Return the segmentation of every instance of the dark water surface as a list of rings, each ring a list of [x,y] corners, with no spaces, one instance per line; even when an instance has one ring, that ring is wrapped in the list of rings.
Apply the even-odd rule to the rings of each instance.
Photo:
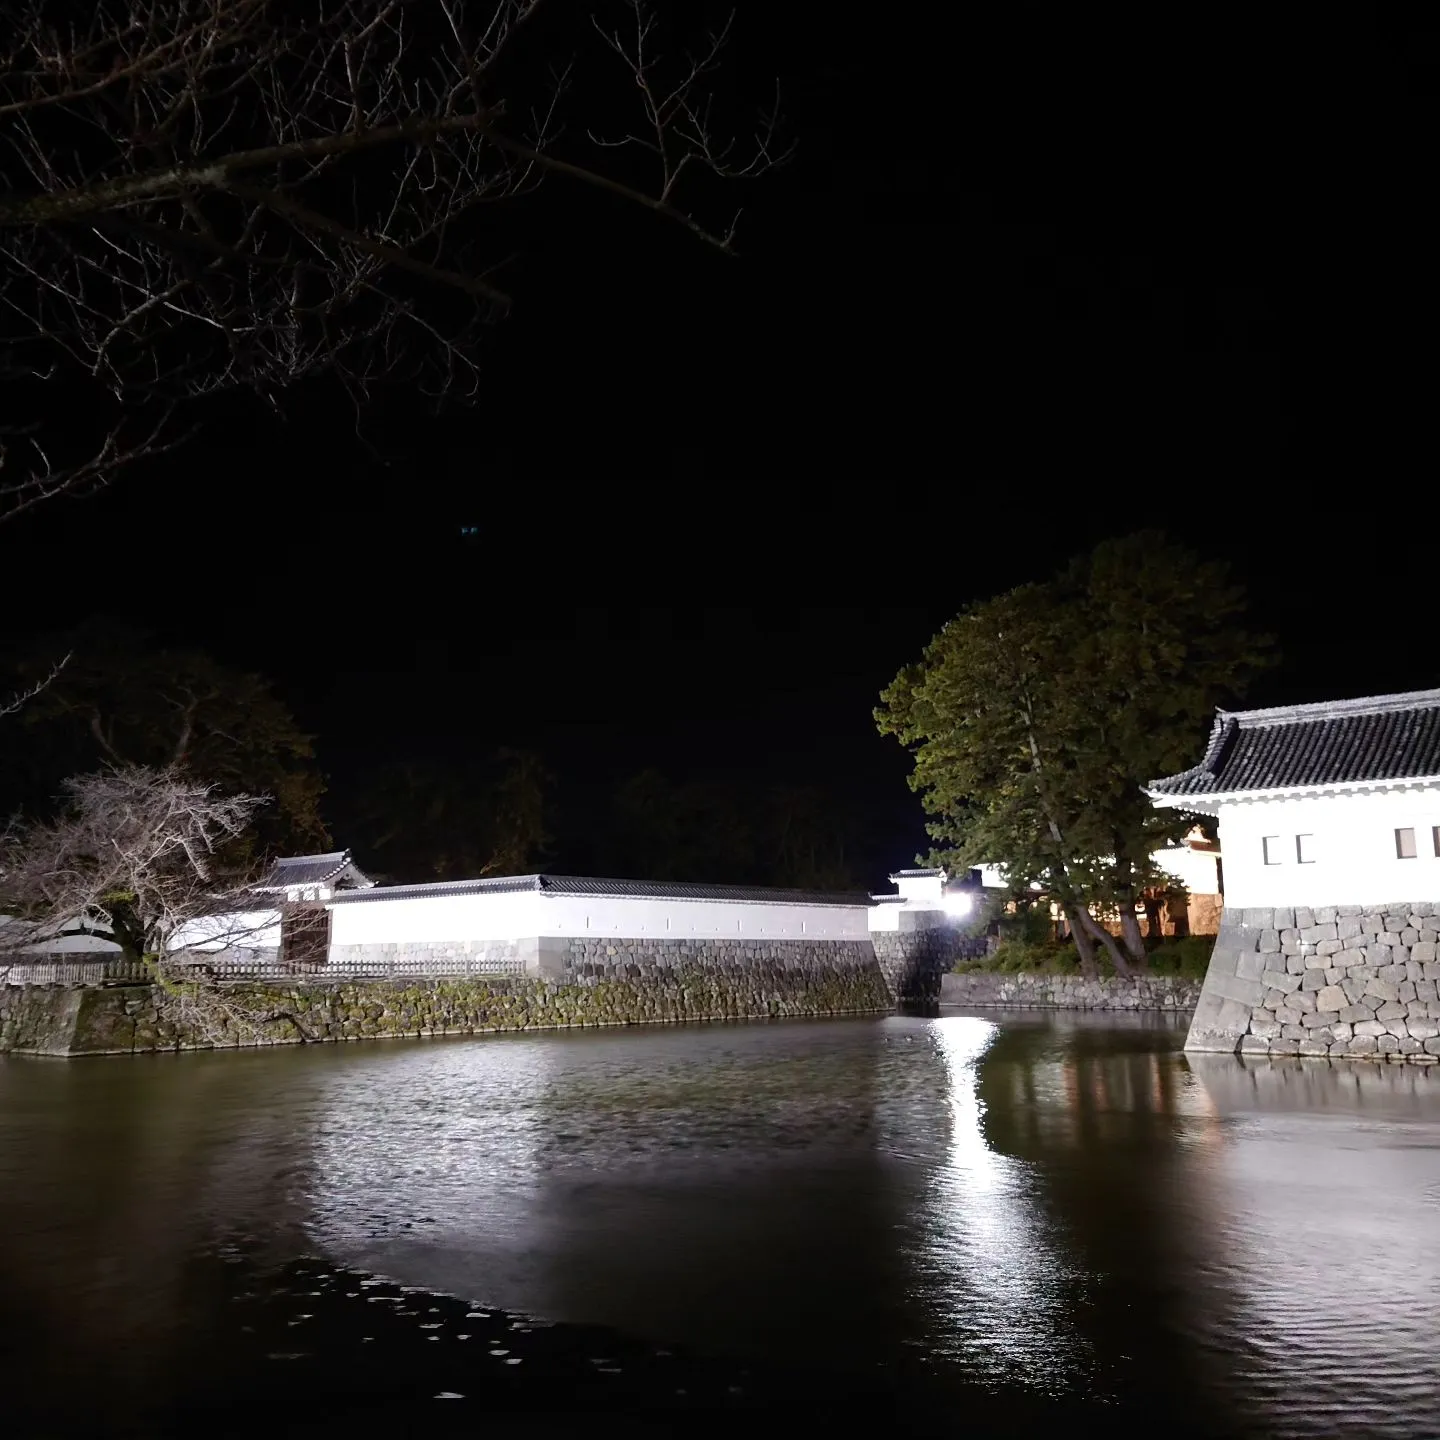
[[[956,1012],[921,1018],[599,1032],[74,1062],[0,1061],[0,1385],[6,1434],[353,1434],[365,1429],[573,1435],[577,1415],[609,1414],[632,1435],[879,1425],[894,1433],[1043,1433],[1064,1422],[1106,1433],[1440,1436],[1440,1078],[1409,1068],[1182,1057],[1182,1031],[1166,1018]]]

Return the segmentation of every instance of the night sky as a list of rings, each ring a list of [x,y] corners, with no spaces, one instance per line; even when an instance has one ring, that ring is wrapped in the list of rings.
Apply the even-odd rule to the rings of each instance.
[[[371,766],[401,754],[465,755],[507,744],[536,748],[557,772],[564,819],[552,870],[589,867],[595,793],[646,764],[683,779],[762,774],[822,786],[863,815],[873,885],[925,843],[903,753],[870,720],[879,687],[964,603],[1050,572],[1101,537],[1153,526],[1233,564],[1251,589],[1256,623],[1279,634],[1285,662],[1249,699],[1274,703],[1437,686],[1434,345],[1438,319],[1432,145],[1440,87],[1440,33],[1382,32],[1369,17],[1281,23],[1219,8],[1146,20],[1014,3],[932,35],[876,13],[852,30],[827,11],[739,6],[742,72],[780,71],[797,160],[745,195],[739,261],[726,260],[613,203],[553,188],[512,269],[515,313],[491,334],[480,405],[436,416],[397,394],[356,419],[323,390],[290,395],[283,422],[238,405],[213,415],[192,445],[95,498],[60,503],[0,530],[13,641],[104,610],[271,676],[317,739],[334,796]]]

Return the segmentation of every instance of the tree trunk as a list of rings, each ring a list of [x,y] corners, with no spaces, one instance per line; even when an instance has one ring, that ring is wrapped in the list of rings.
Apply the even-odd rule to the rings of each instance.
[[[1163,896],[1153,891],[1145,894],[1143,902],[1146,915],[1148,938],[1159,939],[1164,936],[1163,919],[1165,911],[1165,901]]]
[[[1078,907],[1067,905],[1064,909],[1071,936],[1079,955],[1081,972],[1084,977],[1090,979],[1098,978],[1099,971],[1093,939],[1077,918]]]
[[[1123,942],[1129,958],[1138,970],[1148,969],[1148,957],[1141,932],[1134,900],[1127,898],[1119,902],[1117,907],[1120,915]]]
[[[1082,909],[1078,912],[1081,923],[1093,938],[1103,945],[1109,955],[1117,976],[1127,977],[1134,973],[1118,940],[1090,916],[1088,910]]]
[[[116,904],[105,911],[110,937],[119,946],[123,958],[134,963],[142,962],[148,951],[146,928],[139,918],[128,905]]]
[[[1121,941],[1130,964],[1136,969],[1143,970],[1147,968],[1147,956],[1138,920],[1136,901],[1135,867],[1126,854],[1123,837],[1118,834],[1114,836],[1117,877],[1115,907],[1120,921]]]
[[[1176,893],[1166,897],[1166,907],[1173,923],[1174,936],[1179,939],[1190,936],[1189,915],[1189,895]]]

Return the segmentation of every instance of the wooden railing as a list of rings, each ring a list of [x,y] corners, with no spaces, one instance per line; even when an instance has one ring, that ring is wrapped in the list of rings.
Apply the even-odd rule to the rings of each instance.
[[[195,967],[203,973],[218,980],[278,980],[291,981],[316,980],[329,981],[375,979],[464,978],[474,976],[523,975],[525,962],[518,957],[512,960],[497,960],[476,956],[463,957],[453,959],[330,961],[319,965],[289,963],[278,958],[226,959],[218,963],[205,959],[198,960]]]
[[[143,983],[151,978],[150,972],[142,962],[115,955],[92,953],[82,955],[39,956],[32,960],[18,961],[11,963],[0,961],[0,985],[48,984],[95,985],[109,983]]]
[[[449,959],[344,961],[335,963],[293,962],[275,956],[197,955],[192,962],[198,977],[220,981],[322,981],[451,978],[524,974],[524,963],[521,959],[497,960],[474,956]],[[141,961],[94,953],[83,955],[42,956],[11,964],[0,962],[0,985],[90,985],[146,983],[154,977]]]

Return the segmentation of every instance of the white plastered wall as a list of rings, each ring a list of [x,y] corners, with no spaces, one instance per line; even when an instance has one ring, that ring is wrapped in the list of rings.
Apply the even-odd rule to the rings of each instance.
[[[529,892],[434,895],[338,902],[332,906],[332,945],[503,940],[536,937],[595,937],[654,939],[720,938],[864,940],[868,935],[868,905],[840,906],[626,897],[559,895]]]
[[[1363,904],[1408,900],[1440,901],[1440,855],[1436,855],[1435,832],[1440,825],[1440,783],[1425,786],[1243,801],[1219,804],[1219,830],[1225,870],[1226,907]],[[1396,830],[1413,830],[1416,855],[1405,859],[1397,857]]]

